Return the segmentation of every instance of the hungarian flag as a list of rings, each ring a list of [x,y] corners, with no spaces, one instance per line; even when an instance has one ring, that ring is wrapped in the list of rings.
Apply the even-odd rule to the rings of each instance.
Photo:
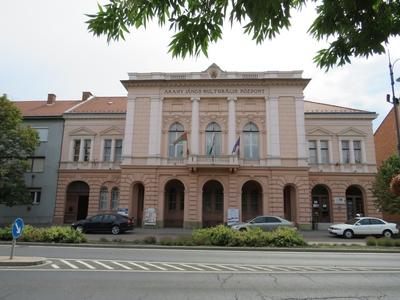
[[[178,143],[183,142],[181,141],[186,141],[186,143],[188,139],[187,136],[187,132],[185,132],[177,138],[174,142],[173,144],[176,145]]]
[[[239,149],[240,145],[240,136],[239,136],[236,142],[233,147],[232,151],[232,155],[234,153]]]

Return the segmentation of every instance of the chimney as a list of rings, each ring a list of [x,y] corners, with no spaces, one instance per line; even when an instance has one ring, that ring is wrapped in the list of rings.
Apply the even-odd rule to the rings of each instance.
[[[50,105],[54,104],[56,100],[56,95],[54,94],[48,94],[47,104]]]
[[[83,91],[82,94],[82,101],[85,101],[92,96],[93,96],[91,92],[87,91]]]

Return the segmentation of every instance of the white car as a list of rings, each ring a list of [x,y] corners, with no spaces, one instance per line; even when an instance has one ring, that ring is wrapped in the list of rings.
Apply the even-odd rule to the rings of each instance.
[[[357,217],[351,220],[350,220],[345,223],[341,224],[335,224],[329,227],[329,233],[338,236],[342,236],[349,239],[356,235],[383,235],[384,237],[391,238],[394,234],[398,234],[399,231],[396,223],[389,223],[385,221],[378,218],[368,217]]]
[[[245,231],[251,228],[256,228],[256,227],[260,228],[265,231],[271,231],[280,227],[289,227],[294,228],[294,224],[291,222],[282,218],[274,216],[258,216],[253,219],[244,223],[234,224],[236,225],[231,226],[232,229],[240,231]]]

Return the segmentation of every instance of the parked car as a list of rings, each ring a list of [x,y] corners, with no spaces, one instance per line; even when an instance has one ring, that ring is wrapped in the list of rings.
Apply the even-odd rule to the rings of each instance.
[[[231,228],[237,230],[241,231],[245,231],[251,228],[253,228],[257,227],[262,229],[263,230],[267,231],[271,231],[279,227],[290,227],[294,228],[294,224],[291,222],[282,218],[274,216],[258,216],[254,218],[253,219],[246,222],[232,225]]]
[[[119,214],[99,214],[94,216],[93,216],[86,219],[75,222],[70,226],[77,230],[83,232],[110,232],[115,235],[133,229],[133,219]]]
[[[394,234],[398,234],[399,231],[396,223],[389,223],[383,220],[378,218],[368,217],[357,217],[342,224],[335,224],[329,227],[329,233],[338,236],[342,236],[349,239],[356,235],[381,235],[390,239]]]

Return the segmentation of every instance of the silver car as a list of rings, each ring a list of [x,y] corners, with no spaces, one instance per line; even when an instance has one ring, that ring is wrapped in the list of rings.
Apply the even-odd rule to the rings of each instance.
[[[251,228],[253,228],[257,227],[262,229],[263,230],[267,231],[271,231],[279,227],[289,227],[294,228],[294,224],[291,222],[282,218],[274,216],[258,216],[253,219],[249,221],[246,222],[233,225],[232,228],[233,229],[241,231],[245,231]]]

